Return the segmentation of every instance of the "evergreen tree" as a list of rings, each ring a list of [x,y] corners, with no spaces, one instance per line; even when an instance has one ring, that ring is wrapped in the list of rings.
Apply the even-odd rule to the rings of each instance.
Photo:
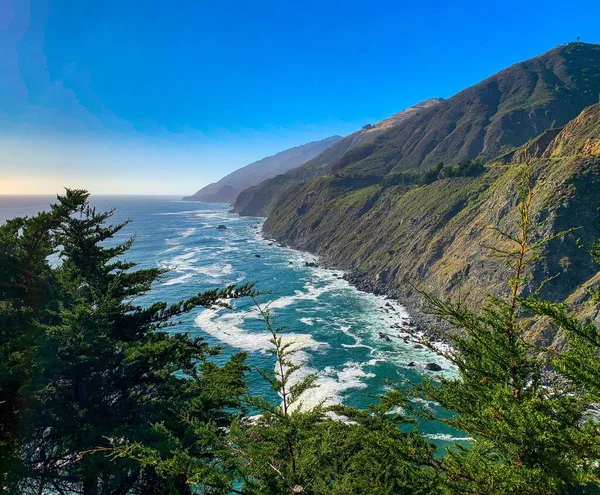
[[[138,270],[123,258],[134,240],[119,244],[112,239],[126,224],[108,225],[112,212],[98,212],[89,205],[86,191],[68,190],[49,211],[30,219],[17,219],[0,227],[2,288],[0,304],[3,336],[2,353],[9,358],[2,367],[2,395],[8,399],[2,418],[3,450],[13,461],[6,474],[4,485],[10,493],[82,493],[86,495],[140,493],[191,493],[186,473],[163,466],[159,469],[141,463],[131,457],[111,456],[115,446],[141,444],[159,458],[190,458],[201,483],[217,486],[222,494],[231,480],[221,468],[221,440],[245,389],[243,355],[237,355],[221,368],[211,359],[219,350],[187,334],[166,332],[180,316],[199,306],[227,305],[226,300],[254,294],[251,285],[209,291],[174,304],[154,303],[146,307],[136,302],[163,273],[160,269]],[[193,417],[194,432],[202,431],[201,441],[189,442],[193,429],[186,417]],[[59,259],[52,267],[46,258],[55,252]]]
[[[412,391],[415,396],[437,402],[453,414],[447,419],[437,417],[427,409],[413,406],[413,410],[420,416],[439,420],[472,436],[471,446],[455,445],[436,463],[439,472],[443,474],[451,493],[495,494],[544,494],[584,492],[590,473],[588,460],[593,453],[593,446],[588,442],[594,426],[584,422],[585,414],[589,401],[558,384],[551,388],[545,385],[542,372],[548,363],[539,350],[526,342],[524,333],[529,323],[520,295],[529,279],[528,266],[540,256],[540,248],[563,233],[546,238],[540,237],[540,212],[535,209],[533,166],[528,163],[523,166],[521,191],[518,209],[518,225],[514,232],[495,231],[500,235],[498,241],[492,248],[494,253],[506,261],[512,272],[505,297],[490,297],[487,305],[479,311],[470,310],[463,301],[453,302],[425,295],[432,313],[450,324],[456,331],[450,334],[451,350],[442,352],[431,343],[424,341],[430,348],[445,355],[457,367],[459,378],[438,377],[426,380]]]
[[[52,272],[46,262],[47,257],[53,252],[53,244],[50,232],[54,222],[52,215],[44,213],[30,219],[18,218],[9,221],[0,228],[0,489],[7,485],[9,475],[19,470],[19,436],[22,415],[31,405],[31,390],[38,362],[37,345],[41,334],[38,323],[44,313],[51,291]]]
[[[296,342],[285,336],[286,326],[277,326],[275,318],[267,307],[257,303],[261,318],[270,334],[275,366],[273,371],[265,370],[260,373],[279,396],[281,403],[273,403],[261,397],[250,396],[248,401],[255,416],[242,418],[233,425],[230,437],[233,449],[239,456],[239,476],[243,483],[242,493],[252,494],[361,495],[424,494],[436,492],[439,487],[439,478],[432,468],[434,448],[415,430],[401,431],[399,425],[408,425],[411,421],[402,415],[390,412],[394,406],[384,400],[365,411],[339,405],[327,407],[322,403],[311,407],[304,407],[303,401],[315,385],[317,376],[303,372],[303,366],[294,357],[298,350]]]

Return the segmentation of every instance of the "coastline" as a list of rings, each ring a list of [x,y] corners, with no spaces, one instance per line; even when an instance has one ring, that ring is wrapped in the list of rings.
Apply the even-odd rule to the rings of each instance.
[[[409,315],[410,327],[402,329],[419,338],[413,339],[415,343],[422,344],[422,340],[425,339],[436,345],[450,346],[450,340],[444,337],[444,333],[451,331],[450,327],[443,322],[424,312],[421,298],[414,294],[409,296],[399,288],[386,286],[355,270],[345,268],[321,255],[305,249],[301,249],[292,243],[282,241],[264,231],[265,217],[253,217],[260,221],[257,225],[260,236],[267,242],[275,243],[279,246],[308,254],[313,257],[319,267],[334,271],[338,270],[343,272],[342,278],[359,291],[381,297],[395,302],[402,306]],[[237,213],[229,212],[241,216]]]

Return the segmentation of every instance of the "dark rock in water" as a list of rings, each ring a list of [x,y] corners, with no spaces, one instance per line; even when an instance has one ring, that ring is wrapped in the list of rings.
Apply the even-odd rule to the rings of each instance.
[[[262,256],[260,254],[256,254],[254,255],[256,258],[260,258]]]
[[[215,228],[218,230],[225,230],[228,228],[224,225],[219,225]]]
[[[413,362],[410,362],[406,365],[409,367],[414,367],[417,365]]]
[[[435,363],[427,363],[425,367],[425,369],[432,371],[441,371],[442,369],[443,368],[439,365]]]
[[[334,278],[335,277],[338,277],[338,274],[337,273],[333,273]]]
[[[319,265],[317,263],[313,262],[305,262],[305,266],[308,267],[318,267]]]
[[[289,261],[288,264],[291,265],[294,263],[291,261]]]
[[[268,245],[269,246],[273,246],[273,242],[269,242]]]
[[[379,337],[384,340],[389,341],[391,341],[390,337],[385,333],[383,332],[379,332]]]
[[[418,344],[412,347],[415,349],[422,349],[423,347],[424,346]]]

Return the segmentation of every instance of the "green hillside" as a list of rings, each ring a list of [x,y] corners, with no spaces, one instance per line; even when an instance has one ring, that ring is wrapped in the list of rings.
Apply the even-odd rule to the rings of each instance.
[[[372,177],[361,179],[332,175],[296,185],[291,192],[276,202],[265,224],[265,230],[269,235],[296,247],[318,253],[332,264],[361,273],[372,285],[382,287],[419,304],[406,283],[406,278],[416,280],[423,289],[436,295],[461,296],[475,304],[481,303],[488,292],[495,293],[505,285],[507,274],[503,263],[493,259],[482,245],[498,242],[492,225],[508,229],[516,217],[517,180],[522,164],[490,161],[478,176],[456,176],[456,168],[442,170],[435,177],[402,185],[389,185]],[[534,167],[536,207],[548,209],[551,218],[544,228],[547,234],[574,227],[585,226],[585,228],[547,246],[543,262],[535,266],[533,285],[550,276],[560,275],[545,286],[544,295],[556,299],[566,298],[596,273],[586,252],[578,247],[576,238],[590,244],[600,233],[598,218],[600,175],[600,103],[585,110],[547,143]],[[533,139],[539,145],[544,140]]]
[[[330,172],[333,165],[348,152],[368,141],[372,140],[393,128],[401,125],[411,117],[442,102],[443,98],[432,98],[416,104],[373,125],[368,123],[360,130],[334,143],[317,156],[298,167],[288,172],[266,180],[258,185],[246,189],[240,193],[235,203],[233,211],[242,215],[267,216],[268,208],[279,195],[284,193],[287,188],[293,185],[316,177],[325,175]]]

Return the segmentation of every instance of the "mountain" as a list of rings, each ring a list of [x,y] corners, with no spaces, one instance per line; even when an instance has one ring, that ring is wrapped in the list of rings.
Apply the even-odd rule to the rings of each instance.
[[[535,58],[514,65],[438,104],[416,112],[399,125],[392,126],[375,137],[349,149],[345,154],[327,162],[327,166],[322,175],[330,171],[341,175],[382,178],[388,174],[411,170],[426,170],[442,160],[447,165],[453,165],[467,159],[479,158],[485,161],[524,143],[547,129],[559,127],[575,117],[582,108],[597,101],[600,90],[599,45],[572,43],[557,48]],[[290,185],[315,176],[301,168],[283,178],[278,177],[240,195],[233,211],[248,215],[266,215],[274,204],[274,199]]]
[[[414,115],[443,101],[443,98],[433,98],[418,103],[375,124],[367,124],[360,130],[338,141],[314,158],[308,161],[302,166],[267,180],[256,186],[246,189],[240,193],[235,203],[233,211],[242,215],[251,216],[266,216],[268,207],[273,201],[276,195],[281,194],[289,186],[317,176],[327,174],[331,168],[345,153],[382,134],[392,128],[399,125]]]
[[[264,158],[236,170],[218,181],[204,187],[191,196],[182,199],[189,201],[196,201],[233,203],[240,191],[258,184],[265,180],[299,166],[317,155],[330,146],[342,139],[342,136],[333,136],[322,140],[312,142],[283,151],[275,155]]]
[[[583,230],[547,245],[544,259],[535,264],[533,284],[555,274],[561,275],[544,286],[543,295],[559,299],[576,293],[595,271],[586,252],[578,247],[575,236],[585,244],[600,236],[598,209],[600,205],[600,105],[591,106],[600,94],[600,46],[580,43],[563,46],[508,69],[411,118],[338,158],[329,174],[292,185],[270,205],[264,233],[294,247],[320,254],[328,264],[353,271],[363,287],[390,292],[403,298],[412,309],[419,308],[419,299],[405,282],[407,277],[432,294],[455,297],[459,294],[471,304],[481,303],[488,293],[496,293],[505,286],[507,274],[502,263],[492,259],[482,246],[497,241],[489,225],[509,228],[516,215],[517,179],[526,150],[538,157],[535,167],[535,191],[540,205],[548,206],[550,215],[545,227],[547,234],[582,225]],[[445,168],[432,167],[443,159]]]
[[[574,43],[552,50],[532,59],[513,65],[476,85],[466,89],[438,105],[416,115],[402,126],[392,128],[378,139],[354,150],[352,155],[344,156],[332,167],[333,171],[349,174],[385,176],[386,174],[414,169],[426,170],[442,160],[448,166],[464,160],[477,158],[488,160],[519,145],[549,129],[562,126],[577,115],[584,107],[597,102],[600,89],[600,45]]]

